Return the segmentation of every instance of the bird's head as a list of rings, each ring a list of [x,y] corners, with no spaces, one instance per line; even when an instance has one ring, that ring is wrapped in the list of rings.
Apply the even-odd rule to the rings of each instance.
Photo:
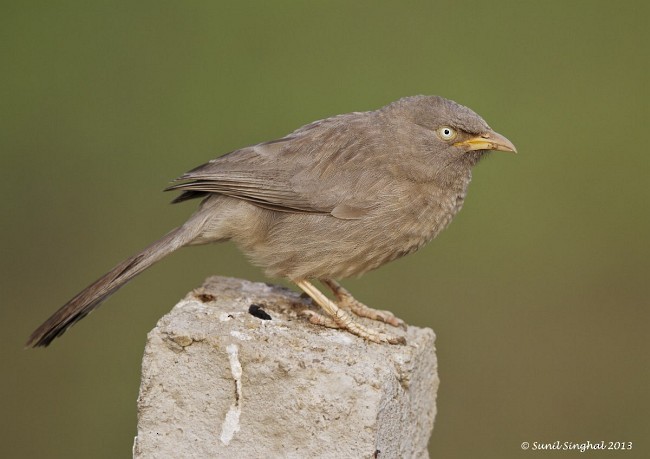
[[[445,164],[453,163],[472,166],[489,151],[501,151],[517,153],[514,144],[502,135],[492,130],[489,126],[480,116],[470,109],[453,101],[437,96],[415,96],[404,98],[388,106],[389,110],[398,110],[418,132],[419,144],[416,148],[420,148],[432,155],[438,160],[444,160]]]

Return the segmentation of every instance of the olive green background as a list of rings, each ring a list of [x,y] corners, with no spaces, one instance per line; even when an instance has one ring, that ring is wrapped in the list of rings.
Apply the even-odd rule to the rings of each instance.
[[[226,151],[281,136],[310,121],[339,113],[374,109],[405,95],[439,94],[471,107],[518,146],[519,154],[494,153],[476,168],[466,206],[448,230],[423,250],[346,284],[358,298],[375,307],[391,309],[410,323],[436,330],[441,383],[435,429],[430,442],[431,457],[452,458],[583,457],[650,458],[649,232],[649,9],[646,2],[550,1],[445,2],[307,1],[73,1],[3,2],[0,15],[0,139],[2,202],[1,307],[0,456],[39,458],[128,458],[135,433],[139,368],[146,332],[187,292],[213,273],[264,281],[231,244],[184,249],[152,268],[46,350],[21,349],[30,331],[75,293],[121,260],[185,220],[197,204],[167,205],[173,195],[159,191],[179,174]],[[521,442],[633,441],[632,451],[584,452],[521,451]]]

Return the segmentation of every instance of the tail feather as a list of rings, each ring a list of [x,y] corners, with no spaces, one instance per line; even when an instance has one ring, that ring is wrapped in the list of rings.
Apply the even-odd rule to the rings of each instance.
[[[46,347],[56,338],[60,336],[70,327],[90,313],[113,293],[147,268],[167,255],[190,242],[194,238],[197,228],[192,228],[186,224],[172,231],[137,254],[121,262],[110,271],[79,293],[58,310],[31,334],[25,347]]]

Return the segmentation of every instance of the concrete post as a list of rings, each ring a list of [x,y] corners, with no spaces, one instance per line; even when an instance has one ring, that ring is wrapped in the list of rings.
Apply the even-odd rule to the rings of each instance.
[[[187,295],[149,333],[142,366],[142,379],[138,404],[138,432],[134,445],[134,458],[383,458],[425,458],[436,411],[435,399],[438,386],[437,365],[433,330],[411,327],[405,333],[407,345],[380,345],[367,342],[346,332],[314,326],[298,314],[302,310],[314,307],[309,300],[285,288],[224,277],[210,277],[203,286]]]

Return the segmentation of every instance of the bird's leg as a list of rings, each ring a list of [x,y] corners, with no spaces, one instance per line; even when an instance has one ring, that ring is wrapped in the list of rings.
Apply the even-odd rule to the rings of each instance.
[[[337,281],[330,279],[324,279],[320,281],[331,289],[337,299],[339,306],[349,309],[358,316],[380,321],[398,327],[406,329],[406,323],[401,319],[397,317],[390,311],[373,309],[355,299],[350,292],[340,285]]]
[[[345,329],[354,334],[370,341],[377,343],[404,344],[406,340],[402,337],[385,334],[356,323],[351,315],[342,309],[321,292],[311,283],[305,280],[293,281],[320,306],[324,309],[327,314],[331,317],[331,321],[339,328]],[[317,317],[315,322],[329,327],[329,321],[325,320],[322,324]]]

